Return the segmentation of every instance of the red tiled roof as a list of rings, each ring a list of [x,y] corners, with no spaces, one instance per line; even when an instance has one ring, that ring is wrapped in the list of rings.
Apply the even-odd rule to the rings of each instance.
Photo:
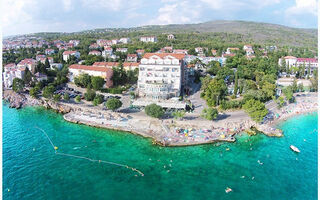
[[[64,50],[63,55],[67,55],[72,54],[77,52],[75,51],[65,51]]]
[[[4,66],[4,68],[16,67],[15,66],[17,65],[14,63],[10,63]]]
[[[110,72],[111,69],[106,67],[95,66],[91,66],[76,64],[74,64],[68,67],[71,69],[85,70],[92,71],[108,72]]]
[[[128,54],[127,57],[137,57],[137,55],[135,54]]]
[[[118,64],[118,62],[96,62],[92,65],[95,66],[111,67],[119,65]]]
[[[185,56],[184,54],[172,53],[146,53],[143,57],[143,58],[147,58],[147,59],[153,56],[157,56],[163,59],[164,58],[167,56],[171,56],[176,58],[177,59],[182,60]]]
[[[135,62],[124,62],[123,65],[123,67],[128,67],[135,66],[139,66],[139,63]]]
[[[92,51],[88,52],[90,53],[102,53],[100,51],[94,50]]]
[[[18,64],[22,65],[27,64],[33,64],[37,62],[33,59],[31,58],[27,58],[23,60],[22,60],[17,64],[20,65]]]
[[[284,59],[296,59],[296,57],[292,56],[285,56]]]
[[[316,63],[319,61],[315,58],[297,58],[297,62],[303,62],[310,63],[308,62],[312,63]]]

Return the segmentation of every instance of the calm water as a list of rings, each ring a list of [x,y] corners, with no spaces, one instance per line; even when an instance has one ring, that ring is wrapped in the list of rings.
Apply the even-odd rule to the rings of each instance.
[[[27,108],[20,110],[10,109],[4,104],[3,112],[3,199],[244,199],[248,200],[265,199],[301,199],[305,200],[317,198],[317,113],[294,118],[280,125],[286,136],[282,138],[269,138],[263,135],[258,135],[253,137],[243,136],[235,144],[224,144],[218,147],[211,145],[175,148],[165,148],[152,145],[150,140],[122,132],[110,131],[68,123],[64,121],[61,115],[39,108]],[[79,159],[55,155],[50,144],[42,132],[32,127],[38,126],[45,130],[59,149],[58,151],[98,159],[121,163],[138,168],[144,173],[144,177],[136,176],[131,170],[110,165],[95,163]],[[292,143],[302,151],[297,155],[288,148]],[[225,187],[233,188],[233,192],[226,194]],[[259,165],[258,160],[263,164]],[[229,147],[230,151],[225,150]]]

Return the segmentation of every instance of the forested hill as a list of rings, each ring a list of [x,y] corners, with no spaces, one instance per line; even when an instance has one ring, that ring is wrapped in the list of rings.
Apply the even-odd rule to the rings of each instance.
[[[305,29],[293,28],[285,26],[274,24],[253,22],[241,21],[229,21],[222,20],[218,21],[211,21],[203,23],[195,24],[181,24],[165,25],[151,26],[139,27],[135,30],[141,30],[159,32],[186,33],[186,32],[203,33],[228,33],[239,34],[243,36],[243,40],[247,41],[251,41],[255,43],[271,43],[283,45],[296,46],[310,46],[314,47],[317,46],[317,29]]]
[[[182,24],[160,25],[154,25],[129,28],[108,28],[89,30],[73,33],[61,33],[61,36],[89,35],[93,38],[100,37],[128,36],[134,39],[142,35],[159,35],[164,33],[187,34],[197,35],[201,38],[210,38],[220,40],[227,43],[245,43],[266,44],[282,46],[292,46],[313,48],[317,48],[317,29],[305,29],[295,28],[274,24],[243,21],[232,21],[220,20],[218,21],[211,21],[203,23],[193,24]],[[40,35],[46,34],[44,32]]]

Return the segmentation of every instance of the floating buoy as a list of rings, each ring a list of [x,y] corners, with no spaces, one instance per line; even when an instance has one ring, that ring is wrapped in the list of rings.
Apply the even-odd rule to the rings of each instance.
[[[56,146],[53,148],[56,150],[59,148]]]
[[[7,191],[10,192],[10,189],[8,187]]]

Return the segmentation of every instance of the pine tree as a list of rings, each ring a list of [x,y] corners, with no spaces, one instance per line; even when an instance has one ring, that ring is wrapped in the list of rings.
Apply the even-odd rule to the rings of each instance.
[[[235,79],[234,90],[234,95],[237,95],[238,91],[238,75],[236,71],[235,75]]]

